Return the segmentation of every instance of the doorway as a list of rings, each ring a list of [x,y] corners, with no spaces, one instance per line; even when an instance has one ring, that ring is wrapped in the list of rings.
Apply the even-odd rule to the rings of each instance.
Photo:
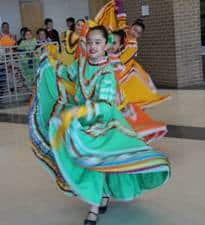
[[[32,30],[33,34],[34,33],[38,30],[37,29],[43,26],[43,14],[42,5],[40,1],[38,0],[29,1],[24,0],[26,1],[20,1],[19,4],[20,9],[21,21],[22,27],[27,27]]]

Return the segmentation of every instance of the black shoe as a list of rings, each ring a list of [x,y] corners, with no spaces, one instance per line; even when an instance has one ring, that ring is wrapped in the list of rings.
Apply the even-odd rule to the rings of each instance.
[[[103,205],[99,207],[99,214],[103,214],[107,212],[105,211],[107,211],[110,199],[109,197],[103,197],[102,199]]]
[[[98,214],[90,211],[88,214],[88,218],[91,213],[93,215],[97,218],[94,220],[90,220],[88,219],[84,220],[84,225],[96,225],[97,223],[98,218]]]

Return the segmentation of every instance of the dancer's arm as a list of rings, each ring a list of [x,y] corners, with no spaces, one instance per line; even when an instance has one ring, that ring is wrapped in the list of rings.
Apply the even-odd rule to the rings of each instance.
[[[129,61],[137,56],[138,47],[137,45],[137,41],[132,39],[133,40],[129,39],[131,40],[128,39],[128,41],[125,47],[122,51],[120,56],[120,60],[123,65],[129,62]]]

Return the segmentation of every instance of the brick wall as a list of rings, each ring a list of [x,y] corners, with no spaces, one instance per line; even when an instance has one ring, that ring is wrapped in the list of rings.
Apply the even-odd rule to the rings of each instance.
[[[150,5],[150,16],[144,17],[144,19],[146,26],[146,30],[143,36],[139,42],[139,53],[138,60],[150,74],[153,79],[158,86],[169,87],[182,87],[195,85],[201,83],[202,79],[201,59],[200,52],[200,23],[199,0],[146,0],[142,1],[136,0],[126,0],[124,4],[125,11],[127,12],[129,21],[130,22],[141,16],[141,3]]]
[[[175,37],[176,53],[178,86],[179,87],[194,85],[200,84],[203,78],[202,75],[201,52],[201,41],[200,18],[200,0],[174,0],[174,10],[175,32]]]

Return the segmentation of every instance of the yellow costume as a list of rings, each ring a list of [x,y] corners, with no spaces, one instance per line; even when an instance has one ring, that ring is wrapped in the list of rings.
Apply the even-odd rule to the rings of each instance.
[[[79,44],[79,35],[75,32],[70,30],[66,30],[68,31],[63,32],[61,36],[61,40],[63,47],[62,56],[62,60],[63,64],[67,66],[71,64],[75,59],[76,50]]]
[[[124,70],[121,74],[121,79],[119,79],[120,87],[124,97],[124,104],[131,103],[137,103],[140,107],[145,108],[155,105],[167,100],[169,97],[169,95],[165,95],[163,96],[157,93],[157,91],[150,77],[140,65],[135,58],[137,54],[138,47],[137,46],[137,41],[132,39],[127,35],[127,42],[119,57],[121,62],[124,66]],[[128,29],[126,21],[126,17],[124,13],[116,14],[116,5],[114,0],[109,2],[100,10],[95,19],[97,23],[104,26],[113,31],[120,29]]]
[[[123,50],[120,55],[120,60],[121,62],[124,66],[124,70],[121,74],[121,79],[119,80],[120,86],[126,102],[129,103],[137,103],[140,107],[145,108],[155,105],[167,100],[169,97],[169,95],[165,95],[163,96],[157,93],[156,87],[154,85],[149,75],[136,60],[135,57],[137,53],[137,44],[136,40],[129,40],[128,38],[128,42]]]
[[[126,20],[126,14],[124,13],[120,13],[116,14],[116,4],[114,0],[109,2],[104,6],[103,6],[96,16],[95,19],[96,23],[104,26],[108,29],[112,31],[121,28],[121,29],[127,27]]]

